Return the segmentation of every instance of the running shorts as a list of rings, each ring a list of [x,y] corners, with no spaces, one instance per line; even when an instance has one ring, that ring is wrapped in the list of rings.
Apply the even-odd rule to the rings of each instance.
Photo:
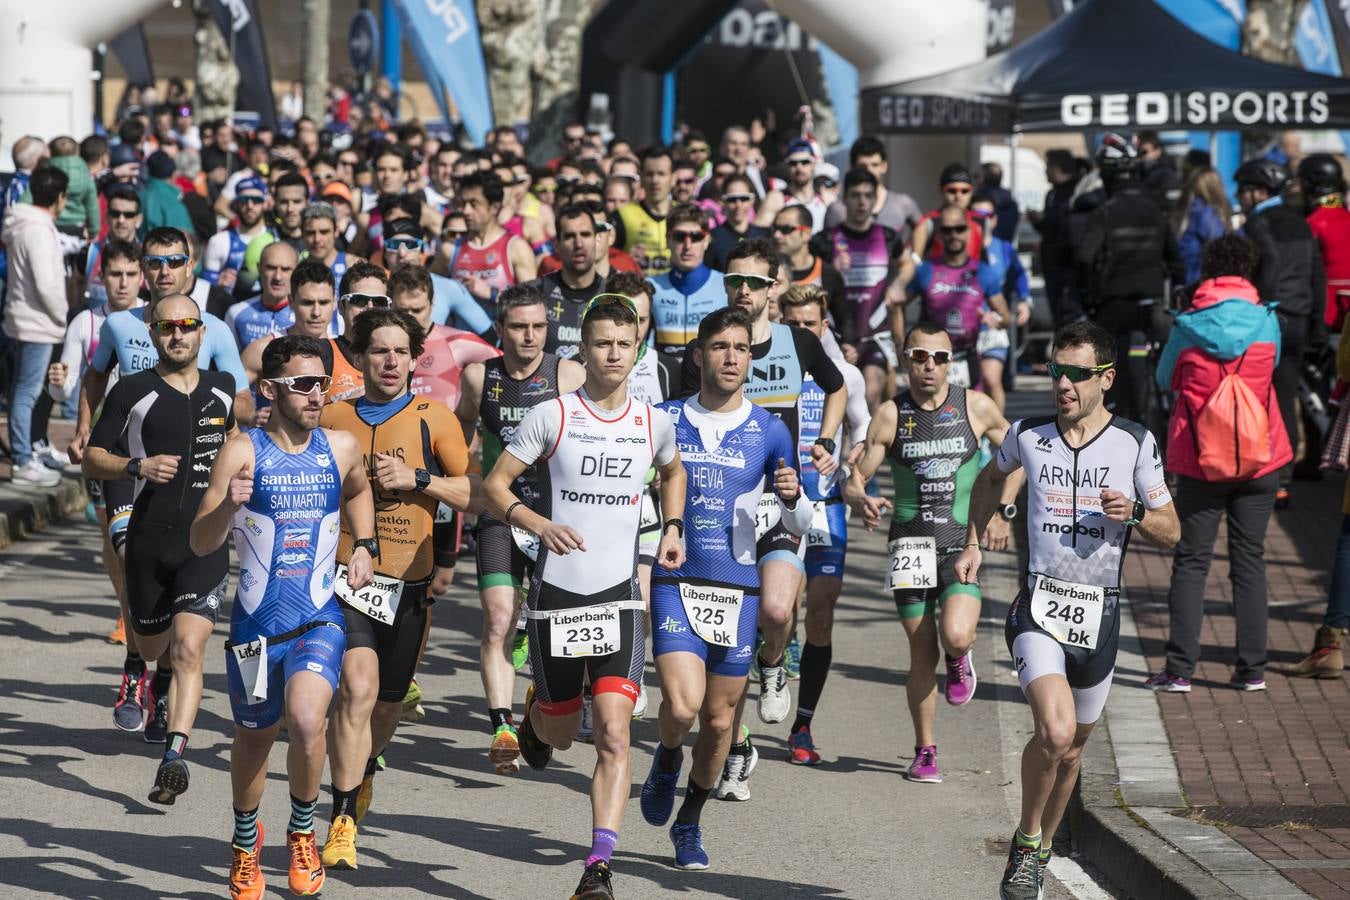
[[[1105,606],[1109,613],[1102,616],[1101,629],[1097,647],[1090,649],[1061,643],[1032,620],[1030,592],[1025,587],[1010,606],[1005,626],[1005,641],[1013,658],[1023,690],[1039,677],[1049,674],[1063,675],[1073,691],[1077,721],[1081,724],[1092,724],[1099,718],[1111,684],[1119,643],[1118,591],[1107,589]]]
[[[652,640],[654,657],[674,652],[691,652],[704,661],[707,673],[731,677],[744,677],[748,675],[753,656],[759,608],[759,592],[725,585],[700,583],[686,579],[655,577],[651,589]],[[690,614],[681,595],[681,587],[697,590],[701,586],[717,591],[735,591],[742,594],[734,647],[707,641],[696,632],[690,621]],[[711,621],[708,626],[720,629],[726,623]]]
[[[269,641],[266,650],[267,698],[258,702],[251,702],[233,648],[234,644],[252,641],[253,637],[231,633],[231,641],[226,643],[226,669],[233,717],[236,724],[248,729],[265,729],[276,723],[284,712],[286,684],[297,671],[309,671],[324,677],[333,691],[337,690],[343,654],[346,648],[346,637],[340,624],[334,621],[320,620],[298,629],[301,633],[280,642]]]
[[[342,608],[345,619],[347,650],[367,648],[376,651],[379,667],[379,688],[377,699],[382,702],[402,702],[415,674],[430,619],[429,580],[415,583],[405,583],[392,624],[383,624],[342,602]]]
[[[892,592],[898,615],[903,620],[935,614],[938,603],[953,595],[973,596],[977,601],[982,597],[979,585],[962,583],[955,573],[955,563],[961,551],[957,550],[942,554],[937,561],[937,587],[924,590],[896,590]]]
[[[889,334],[879,333],[863,339],[857,344],[858,359],[857,366],[860,370],[865,367],[872,366],[887,371],[895,369],[898,363],[898,358],[895,351],[894,340]]]
[[[463,515],[442,502],[437,509],[433,526],[433,563],[438,568],[454,568],[462,545]]]
[[[820,575],[842,579],[846,555],[848,527],[847,508],[840,497],[833,497],[816,503],[823,504],[825,516],[825,527],[817,531],[815,519],[806,539],[804,563],[808,581]]]
[[[479,515],[476,535],[476,555],[479,590],[497,586],[507,586],[518,588],[524,584],[530,561],[516,544],[510,527],[489,515]]]
[[[189,547],[189,527],[134,524],[126,529],[125,571],[129,611],[135,633],[144,636],[158,635],[169,629],[174,615],[185,612],[201,616],[214,623],[225,600],[228,580],[229,549],[226,545],[203,557],[196,556]]]
[[[615,645],[614,652],[605,655],[567,658],[552,655],[552,620],[527,615],[530,661],[537,705],[542,714],[558,716],[574,713],[581,708],[583,682],[589,679],[592,695],[619,693],[636,702],[639,693],[645,661],[645,630],[641,609],[626,609],[619,610],[619,633],[611,638]],[[536,576],[533,580],[527,605],[530,611],[569,610],[617,602],[628,603],[641,602],[635,579],[592,595],[581,595],[544,583]]]

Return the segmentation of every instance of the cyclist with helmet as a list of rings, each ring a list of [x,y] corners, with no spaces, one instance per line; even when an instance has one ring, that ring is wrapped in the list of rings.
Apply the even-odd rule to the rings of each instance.
[[[1319,153],[1303,158],[1298,167],[1297,176],[1308,206],[1307,220],[1310,229],[1318,240],[1327,281],[1324,321],[1329,328],[1340,330],[1346,313],[1350,308],[1350,213],[1345,204],[1345,182],[1339,162],[1332,155]]]
[[[1184,282],[1184,265],[1164,211],[1139,177],[1138,152],[1134,142],[1117,134],[1106,134],[1095,156],[1101,179],[1104,201],[1081,219],[1075,250],[1080,283],[1085,289],[1083,304],[1089,315],[1110,332],[1116,341],[1117,383],[1112,395],[1116,414],[1138,421],[1146,421],[1149,389],[1148,353],[1153,342],[1165,338],[1165,279],[1179,285]]]
[[[981,218],[969,211],[974,193],[974,177],[964,164],[952,162],[943,169],[939,179],[939,184],[943,199],[943,206],[928,212],[914,228],[912,246],[921,258],[940,260],[944,254],[942,241],[935,241],[937,219],[946,206],[955,205],[967,211],[967,223],[970,228],[971,247],[984,247]]]
[[[1262,300],[1278,302],[1277,313],[1280,321],[1281,351],[1273,382],[1286,430],[1291,435],[1298,435],[1295,401],[1305,352],[1324,348],[1328,342],[1324,313],[1326,302],[1326,277],[1320,247],[1306,219],[1283,202],[1282,193],[1291,178],[1286,168],[1268,159],[1255,159],[1242,163],[1234,174],[1239,204],[1245,217],[1244,233],[1260,250],[1259,266],[1252,280]],[[1281,470],[1275,508],[1287,507],[1289,500],[1288,486],[1295,467],[1291,464]],[[1320,458],[1320,442],[1309,429],[1306,454],[1309,461]]]

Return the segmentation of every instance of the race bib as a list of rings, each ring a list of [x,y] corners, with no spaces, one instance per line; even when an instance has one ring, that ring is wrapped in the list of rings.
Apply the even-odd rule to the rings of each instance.
[[[397,611],[403,588],[403,582],[398,579],[375,573],[370,584],[358,591],[353,591],[347,582],[347,566],[338,563],[335,579],[335,591],[342,601],[361,612],[373,620],[386,625],[392,625]]]
[[[744,598],[744,592],[738,589],[681,583],[679,587],[680,595],[687,617],[695,633],[709,644],[726,647],[737,647],[741,605]]]
[[[518,548],[532,561],[537,561],[540,545],[540,540],[538,536],[517,526],[511,526],[512,536]]]
[[[927,590],[937,587],[937,564],[934,537],[904,537],[889,542],[888,549],[890,563],[887,588],[891,590]]]
[[[833,545],[832,536],[827,514],[827,506],[825,501],[813,501],[813,514],[809,530],[807,534],[807,548],[827,548]]]
[[[948,382],[952,385],[963,388],[970,388],[972,384],[971,373],[968,359],[964,357],[958,358],[954,357],[949,364],[948,373]]]
[[[781,519],[781,510],[776,493],[765,493],[760,497],[756,509],[756,520],[755,531],[756,541],[762,538],[770,531],[778,525]]]
[[[981,355],[988,351],[998,349],[1007,349],[1010,345],[1010,338],[1007,328],[987,328],[980,331],[977,339],[976,348],[977,353]]]
[[[241,676],[242,683],[248,695],[250,705],[267,701],[268,692],[267,639],[264,635],[251,642],[243,644],[233,644],[230,648]]]
[[[613,604],[555,611],[549,613],[550,643],[551,656],[569,659],[604,656],[616,653],[620,646],[620,609]]]
[[[1104,588],[1057,580],[1044,575],[1036,575],[1037,581],[1032,593],[1031,609],[1033,621],[1062,644],[1092,650],[1097,648],[1104,603]]]

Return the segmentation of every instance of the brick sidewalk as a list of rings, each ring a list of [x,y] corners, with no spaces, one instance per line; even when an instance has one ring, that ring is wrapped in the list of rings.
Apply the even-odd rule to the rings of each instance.
[[[1234,665],[1235,622],[1232,615],[1226,531],[1221,529],[1207,586],[1201,657],[1190,694],[1158,695],[1172,750],[1189,806],[1209,808],[1207,818],[1314,897],[1350,898],[1350,689],[1345,680],[1290,679],[1279,671],[1306,654],[1325,607],[1330,568],[1340,527],[1343,478],[1335,475],[1320,483],[1295,483],[1291,508],[1275,513],[1265,544],[1270,592],[1268,691],[1244,694],[1226,686]],[[1139,541],[1126,556],[1124,578],[1150,671],[1162,669],[1168,622],[1167,599],[1172,557]],[[1146,673],[1119,673],[1129,679]]]

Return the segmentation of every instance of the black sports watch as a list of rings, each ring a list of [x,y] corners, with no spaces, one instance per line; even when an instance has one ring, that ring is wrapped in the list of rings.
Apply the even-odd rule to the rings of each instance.
[[[837,446],[835,440],[829,437],[818,437],[814,443],[824,448],[828,454],[833,454],[836,452]]]
[[[364,549],[369,553],[372,558],[376,558],[380,555],[378,540],[373,538],[358,539],[353,542],[353,549]]]
[[[141,467],[143,462],[143,458],[131,458],[128,463],[126,469],[127,475],[134,478],[141,478]]]
[[[1142,500],[1135,499],[1131,518],[1126,520],[1124,524],[1128,526],[1135,526],[1140,524],[1143,520],[1148,509]]]
[[[421,468],[415,469],[415,489],[420,492],[424,492],[430,484],[432,477],[428,470]]]
[[[673,527],[677,528],[679,539],[684,540],[684,520],[681,518],[673,517],[664,521],[662,529],[662,533]]]
[[[1014,503],[1009,503],[1001,506],[998,511],[1002,518],[1008,521],[1014,520],[1018,513],[1018,506]]]

